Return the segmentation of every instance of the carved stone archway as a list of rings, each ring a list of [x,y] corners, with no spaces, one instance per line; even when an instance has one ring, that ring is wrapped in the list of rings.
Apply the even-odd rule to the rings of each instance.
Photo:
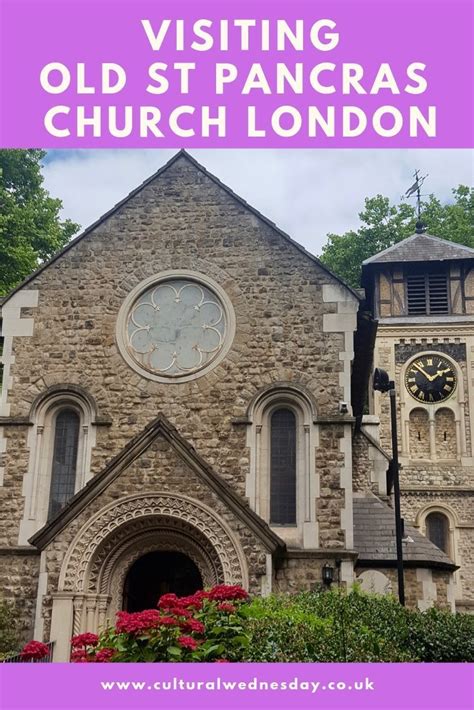
[[[57,651],[55,660],[65,660],[70,634],[96,630],[114,619],[115,613],[121,608],[123,584],[127,573],[134,561],[148,552],[163,550],[184,552],[199,568],[205,587],[218,583],[248,585],[247,566],[238,540],[225,522],[211,509],[199,502],[181,495],[147,493],[127,497],[109,504],[84,524],[72,542],[62,565],[57,594],[53,595],[53,616],[51,628],[51,638],[56,641]]]

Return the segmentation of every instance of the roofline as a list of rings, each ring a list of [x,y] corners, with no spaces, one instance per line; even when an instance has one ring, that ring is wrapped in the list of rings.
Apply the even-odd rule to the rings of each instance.
[[[126,203],[138,194],[170,167],[181,157],[185,158],[234,199],[255,215],[263,222],[315,263],[344,287],[360,302],[364,299],[360,294],[326,266],[314,255],[293,239],[273,222],[236,193],[211,173],[184,149],[181,149],[160,168],[126,196],[73,239],[60,250],[28,276],[3,298],[2,307],[16,293],[24,287],[84,238],[120,209]]]
[[[439,569],[453,572],[459,569],[460,567],[453,563],[444,562],[437,560],[431,560],[427,558],[426,559],[412,560],[403,559],[403,568],[424,568]],[[385,567],[392,568],[396,568],[398,565],[397,559],[392,557],[388,558],[381,557],[379,558],[366,558],[358,556],[355,567],[364,567],[380,569]]]
[[[377,265],[379,258],[395,249],[402,244],[406,243],[421,237],[425,237],[444,244],[455,245],[462,249],[466,250],[472,254],[472,258],[468,256],[457,258],[450,257],[442,259],[437,259],[432,261],[448,261],[452,260],[459,261],[465,258],[465,259],[474,258],[474,249],[467,246],[425,233],[420,234],[416,233],[401,240],[368,258],[362,262],[362,267],[373,265]],[[380,262],[380,264],[395,263],[411,263],[409,260],[394,260],[394,262]]]

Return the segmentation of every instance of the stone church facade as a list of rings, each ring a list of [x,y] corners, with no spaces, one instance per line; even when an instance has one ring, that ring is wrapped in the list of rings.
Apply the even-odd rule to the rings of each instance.
[[[26,637],[54,641],[54,660],[68,660],[70,635],[106,625],[119,609],[147,608],[163,591],[187,592],[217,583],[241,584],[254,593],[288,592],[320,586],[323,566],[332,568],[335,584],[350,585],[357,579],[365,589],[396,592],[394,522],[389,496],[373,482],[386,478],[387,455],[369,430],[374,420],[362,414],[369,381],[375,325],[360,295],[182,151],[3,300],[3,380],[0,404],[0,589],[3,597],[13,600],[20,612]],[[433,604],[454,608],[454,560],[414,528],[407,527],[405,570],[408,603],[424,609]]]

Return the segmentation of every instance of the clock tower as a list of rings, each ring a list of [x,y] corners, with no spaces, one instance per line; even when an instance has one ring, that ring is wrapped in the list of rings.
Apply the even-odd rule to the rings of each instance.
[[[398,399],[400,472],[402,514],[406,523],[416,527],[449,555],[459,568],[455,576],[456,610],[474,612],[474,249],[425,234],[421,231],[364,261],[362,279],[368,302],[379,324],[374,354],[374,366],[384,368],[395,381]],[[388,399],[376,391],[370,404],[371,412],[380,422],[380,444],[390,451],[390,416]],[[376,491],[383,496],[383,480]]]

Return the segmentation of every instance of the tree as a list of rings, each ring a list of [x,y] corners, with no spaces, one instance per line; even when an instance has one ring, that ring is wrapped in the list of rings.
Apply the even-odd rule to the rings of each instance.
[[[69,220],[61,221],[59,215],[62,205],[61,200],[52,198],[42,185],[41,162],[45,155],[45,151],[33,149],[23,150],[8,150],[2,149],[0,156],[0,295],[4,295],[12,289],[24,278],[65,244],[78,229],[78,225]]]
[[[361,265],[364,260],[413,234],[417,220],[414,206],[405,202],[395,205],[390,203],[389,199],[380,195],[366,199],[364,209],[359,215],[362,224],[357,231],[351,230],[341,235],[328,234],[328,240],[322,251],[321,261],[349,284],[357,289],[360,285]],[[443,205],[433,194],[422,204],[422,221],[427,225],[429,234],[474,248],[474,189],[461,185],[452,190],[454,201]]]

